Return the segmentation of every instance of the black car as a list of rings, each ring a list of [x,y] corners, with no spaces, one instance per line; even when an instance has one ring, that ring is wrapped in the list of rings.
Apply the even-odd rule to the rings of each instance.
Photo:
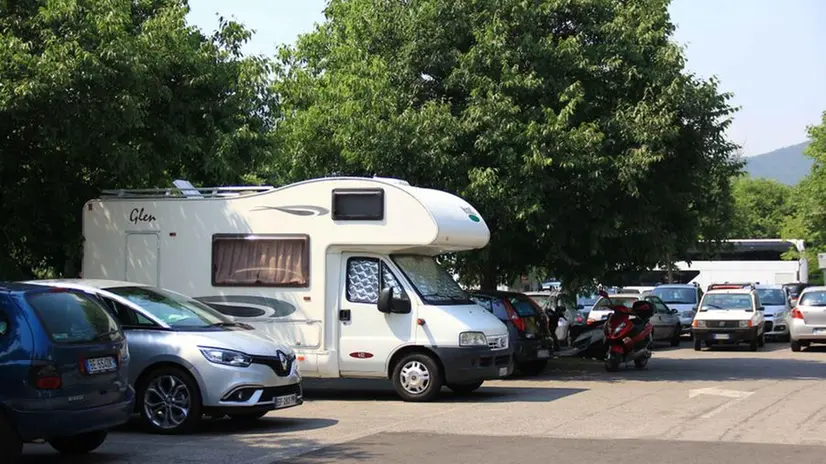
[[[495,315],[508,326],[511,342],[514,348],[514,363],[521,372],[528,375],[538,375],[545,367],[552,354],[553,340],[548,325],[548,320],[543,310],[529,297],[522,293],[498,291],[478,291],[470,293],[471,298],[478,304]]]
[[[800,294],[805,288],[811,285],[806,283],[794,282],[796,283],[789,283],[783,284],[783,288],[786,292],[791,306],[795,307]]]

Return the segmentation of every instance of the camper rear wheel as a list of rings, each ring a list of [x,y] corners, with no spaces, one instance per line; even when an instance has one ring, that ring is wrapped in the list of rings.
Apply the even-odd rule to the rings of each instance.
[[[404,401],[415,402],[424,402],[431,401],[439,395],[443,382],[442,374],[437,362],[429,355],[422,353],[413,353],[403,356],[393,369],[392,380],[395,390]]]

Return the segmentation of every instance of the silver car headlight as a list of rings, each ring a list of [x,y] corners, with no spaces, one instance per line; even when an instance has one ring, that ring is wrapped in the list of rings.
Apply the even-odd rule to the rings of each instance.
[[[198,348],[204,357],[209,361],[213,363],[237,367],[249,367],[252,362],[252,358],[247,354],[237,351],[220,348],[198,346]]]
[[[459,346],[487,346],[488,342],[486,337],[484,333],[480,332],[461,332],[459,338]]]
[[[787,313],[784,311],[775,314],[775,320],[781,321],[779,320],[785,320]]]

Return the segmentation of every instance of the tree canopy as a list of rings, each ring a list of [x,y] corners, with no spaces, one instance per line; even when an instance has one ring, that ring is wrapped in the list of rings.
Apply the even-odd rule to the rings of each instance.
[[[165,0],[1,1],[0,6],[0,128],[0,213],[5,220],[0,223],[0,278],[28,277],[39,268],[50,268],[73,276],[81,249],[80,212],[84,202],[98,195],[101,188],[165,186],[181,175],[197,183],[241,182],[248,174],[263,170],[271,152],[268,84],[269,61],[258,57],[242,57],[239,49],[250,33],[237,23],[221,20],[215,33],[208,36],[184,22],[188,9],[185,1]]]
[[[794,214],[789,216],[784,224],[782,232],[784,238],[804,238],[807,242],[807,256],[809,260],[809,269],[812,276],[817,275],[817,280],[821,279],[821,274],[817,265],[817,253],[826,251],[826,206],[823,201],[826,196],[826,112],[824,112],[820,123],[809,127],[808,132],[811,142],[806,151],[807,156],[811,157],[814,161],[809,175],[796,187],[792,197],[792,203],[794,207]]]
[[[612,271],[656,266],[695,244],[698,238],[724,238],[731,212],[729,179],[742,168],[724,134],[734,110],[714,80],[703,80],[685,72],[682,51],[671,39],[674,29],[667,11],[668,1],[562,0],[413,0],[409,1],[331,0],[326,11],[326,21],[280,53],[281,70],[274,89],[278,97],[278,182],[335,174],[394,176],[420,186],[440,188],[459,194],[480,210],[492,232],[491,244],[481,251],[457,256],[456,267],[463,277],[479,276],[483,287],[509,280],[529,266],[543,266],[574,286]]]
[[[794,188],[772,180],[759,178],[740,177],[733,181],[732,193],[734,204],[734,209],[729,236],[733,238],[753,238],[757,239],[780,238],[786,224],[796,211],[793,201]]]

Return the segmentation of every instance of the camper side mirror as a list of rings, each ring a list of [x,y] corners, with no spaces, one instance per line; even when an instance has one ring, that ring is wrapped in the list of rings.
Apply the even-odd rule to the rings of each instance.
[[[383,313],[390,313],[405,314],[411,312],[411,304],[409,300],[393,298],[393,289],[390,287],[385,287],[380,291],[377,306],[379,311]]]
[[[377,306],[379,311],[383,313],[392,313],[392,303],[393,289],[390,287],[385,287],[380,291]]]

